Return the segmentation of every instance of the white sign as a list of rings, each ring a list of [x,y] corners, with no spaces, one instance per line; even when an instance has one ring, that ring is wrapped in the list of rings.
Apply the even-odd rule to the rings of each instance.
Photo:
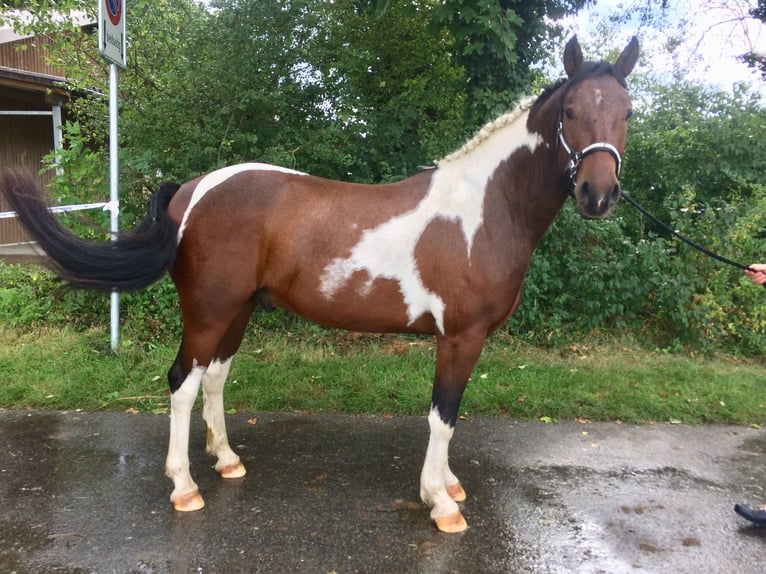
[[[99,52],[104,58],[122,68],[126,68],[126,46],[125,23],[125,0],[99,0],[98,20],[99,42]]]

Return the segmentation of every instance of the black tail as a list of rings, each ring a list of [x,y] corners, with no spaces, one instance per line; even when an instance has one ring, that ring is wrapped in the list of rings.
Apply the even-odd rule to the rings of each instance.
[[[176,184],[166,184],[150,199],[148,215],[133,231],[118,235],[117,241],[99,243],[82,239],[63,226],[49,209],[42,192],[35,180],[27,171],[6,170],[0,177],[0,192],[5,196],[23,224],[45,252],[50,257],[52,269],[58,276],[77,287],[94,290],[109,291],[116,289],[122,291],[140,290],[158,279],[170,268],[174,260],[177,244],[177,227],[167,214],[167,207],[171,199],[180,186]]]

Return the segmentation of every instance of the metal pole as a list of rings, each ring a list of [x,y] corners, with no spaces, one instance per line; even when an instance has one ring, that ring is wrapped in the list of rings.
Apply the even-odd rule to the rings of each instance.
[[[62,147],[62,130],[61,132],[62,121],[61,106],[58,104],[54,104],[51,111],[52,115],[52,122],[54,146],[54,151],[59,151]],[[61,175],[63,171],[59,164],[60,164],[60,156],[57,156],[56,163],[56,171],[57,175]]]
[[[116,242],[119,229],[118,219],[119,211],[119,182],[118,145],[118,107],[117,102],[118,66],[112,63],[110,66],[109,109],[110,136],[109,141],[110,171],[110,222],[111,240]],[[113,290],[111,294],[111,350],[116,350],[119,343],[119,294],[117,290]]]

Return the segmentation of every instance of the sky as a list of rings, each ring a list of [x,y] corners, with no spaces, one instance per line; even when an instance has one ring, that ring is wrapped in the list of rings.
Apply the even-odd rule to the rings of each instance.
[[[596,5],[565,21],[564,25],[568,32],[577,34],[582,43],[597,46],[604,41],[599,29],[614,14],[632,14],[627,21],[611,28],[613,37],[607,41],[610,48],[625,46],[632,35],[637,34],[642,43],[642,51],[646,57],[641,60],[641,67],[646,68],[650,66],[653,73],[670,77],[682,70],[685,78],[706,83],[730,91],[735,83],[745,82],[766,97],[766,83],[759,74],[735,57],[751,50],[766,55],[766,26],[758,20],[749,17],[749,11],[756,6],[758,0],[668,0],[667,21],[671,24],[663,28],[656,22],[640,22],[638,7],[645,7],[649,0],[597,0]],[[673,56],[669,55],[665,47],[670,36],[678,33],[681,25],[685,26],[681,41]],[[604,56],[603,52],[585,56]]]

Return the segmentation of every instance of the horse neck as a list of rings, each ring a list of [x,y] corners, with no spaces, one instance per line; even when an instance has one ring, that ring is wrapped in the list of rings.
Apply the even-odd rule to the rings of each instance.
[[[521,110],[512,120],[504,124],[501,118],[490,124],[463,148],[439,164],[440,170],[447,170],[447,180],[468,182],[482,190],[473,192],[483,196],[485,211],[507,211],[508,218],[488,217],[486,222],[497,221],[496,225],[506,225],[510,220],[509,233],[521,236],[534,248],[562,207],[567,197],[566,188],[567,181],[558,162],[558,148],[556,136],[556,126],[560,96],[554,94],[538,106]]]
[[[532,133],[538,133],[543,142],[534,152],[531,160],[525,161],[519,169],[526,172],[523,177],[522,189],[518,194],[522,199],[527,215],[526,220],[529,226],[530,239],[533,247],[537,244],[560,211],[569,196],[568,189],[570,182],[565,172],[560,155],[557,133],[557,126],[563,91],[559,89],[538,106],[533,107],[527,119],[527,129]]]

